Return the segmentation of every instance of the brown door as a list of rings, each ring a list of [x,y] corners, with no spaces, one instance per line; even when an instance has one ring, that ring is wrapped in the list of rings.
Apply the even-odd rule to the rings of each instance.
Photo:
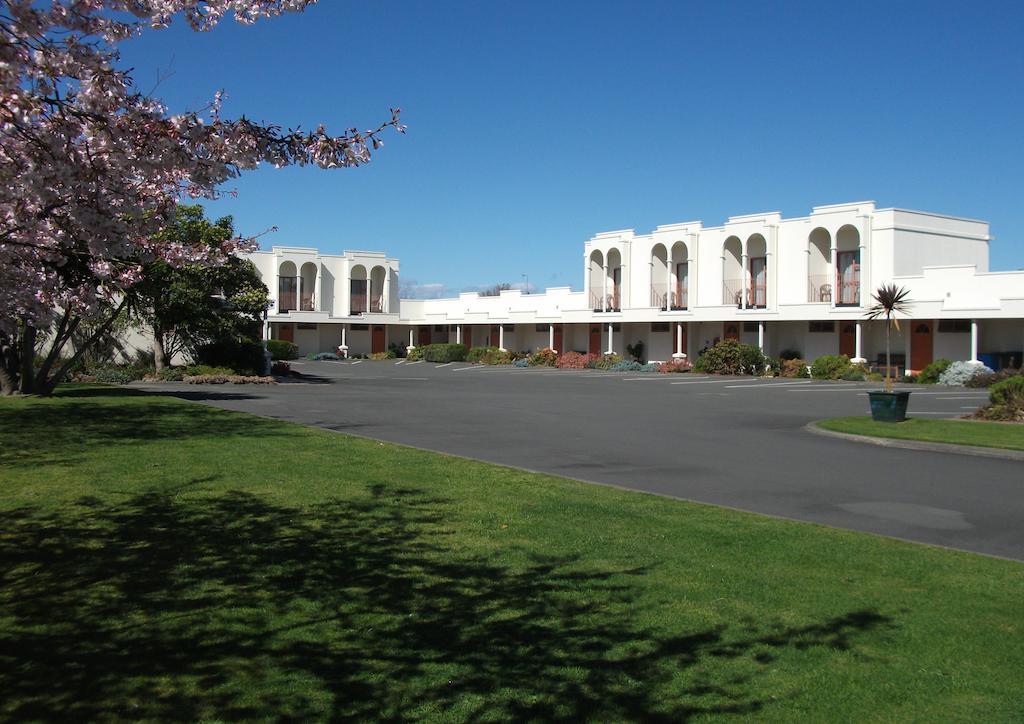
[[[856,330],[856,323],[841,323],[841,329],[839,339],[839,354],[844,355],[851,358],[855,358]]]
[[[372,329],[371,350],[372,353],[382,353],[386,351],[385,333],[385,329],[384,325],[374,325]]]
[[[672,348],[671,353],[674,354],[681,349],[682,353],[687,354],[687,331],[686,324],[672,323]],[[680,338],[680,327],[681,329],[681,341]]]
[[[910,322],[912,328],[911,347],[911,357],[907,366],[915,372],[919,372],[933,361],[933,324],[932,320],[921,321],[915,320]]]
[[[588,352],[595,355],[601,353],[601,344],[602,334],[600,325],[590,325]]]
[[[462,343],[468,348],[473,348],[473,338],[472,327],[468,325],[463,327],[462,339]]]
[[[553,339],[554,345],[553,349],[557,350],[560,353],[564,352],[563,345],[563,326],[557,323],[554,327],[554,332]]]
[[[739,323],[730,323],[728,322],[724,324],[724,338],[727,339],[739,340]]]
[[[431,328],[428,326],[422,326],[418,328],[418,333],[417,346],[425,346],[431,344]]]
[[[499,325],[491,325],[489,331],[489,337],[488,346],[497,347],[499,346]]]
[[[282,323],[278,325],[278,339],[290,342],[294,342],[294,323]]]

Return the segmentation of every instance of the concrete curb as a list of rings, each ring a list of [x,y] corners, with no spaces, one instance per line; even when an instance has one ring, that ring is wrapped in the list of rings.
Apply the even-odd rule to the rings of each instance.
[[[871,444],[886,447],[933,452],[949,453],[980,457],[1004,459],[1024,462],[1024,451],[1020,451],[955,444],[919,441],[858,435],[827,430],[818,426],[817,422],[812,422],[805,425],[804,430],[817,435],[841,439],[852,442]]]

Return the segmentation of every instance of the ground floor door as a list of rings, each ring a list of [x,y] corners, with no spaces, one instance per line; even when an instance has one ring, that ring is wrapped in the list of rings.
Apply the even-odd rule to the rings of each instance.
[[[915,372],[919,372],[933,361],[933,328],[934,324],[932,320],[914,320],[910,322],[912,328],[911,343],[911,356],[906,365]]]
[[[840,322],[839,349],[839,355],[845,355],[851,359],[856,356],[856,323],[852,322]]]
[[[468,348],[473,348],[473,329],[471,325],[466,325],[462,327],[462,343]]]
[[[372,329],[371,348],[371,353],[382,353],[386,351],[386,346],[385,325],[373,325]]]
[[[601,325],[597,324],[591,324],[589,331],[589,335],[588,354],[601,354],[601,340],[602,334],[601,329]]]
[[[672,355],[680,351],[684,354],[687,354],[687,328],[685,323],[671,323],[672,329]]]
[[[498,325],[490,325],[489,330],[489,335],[488,346],[498,347],[499,345],[500,334]]]
[[[284,341],[294,342],[294,323],[279,323],[277,326],[277,338]]]
[[[565,351],[563,345],[563,325],[559,324],[554,325],[553,344],[553,349],[561,353]]]
[[[739,330],[739,323],[733,322],[726,322],[724,325],[724,339],[732,339],[738,341],[740,337]]]
[[[419,326],[418,331],[417,346],[425,346],[431,344],[431,328],[428,326]]]

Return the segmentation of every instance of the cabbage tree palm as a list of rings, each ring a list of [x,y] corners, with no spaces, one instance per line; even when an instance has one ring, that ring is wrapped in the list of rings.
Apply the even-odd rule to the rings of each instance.
[[[898,287],[894,284],[882,284],[872,296],[876,303],[867,310],[866,317],[873,320],[884,318],[886,323],[886,361],[885,392],[893,392],[893,385],[891,371],[890,331],[893,326],[899,331],[899,325],[896,314],[909,314],[910,302],[907,298],[910,291],[903,287]]]

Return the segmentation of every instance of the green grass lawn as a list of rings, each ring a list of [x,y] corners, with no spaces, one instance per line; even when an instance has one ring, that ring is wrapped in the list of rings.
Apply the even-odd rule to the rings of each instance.
[[[877,422],[865,416],[835,418],[818,422],[818,426],[828,430],[850,434],[912,440],[1001,448],[1013,450],[1024,450],[1024,425],[1015,423],[985,422],[981,421],[946,419],[937,420],[912,418],[900,423]]]
[[[0,399],[0,719],[272,719],[679,720],[729,714],[757,720],[1013,720],[1024,711],[1024,564],[546,477],[113,388],[77,386],[51,399]]]

